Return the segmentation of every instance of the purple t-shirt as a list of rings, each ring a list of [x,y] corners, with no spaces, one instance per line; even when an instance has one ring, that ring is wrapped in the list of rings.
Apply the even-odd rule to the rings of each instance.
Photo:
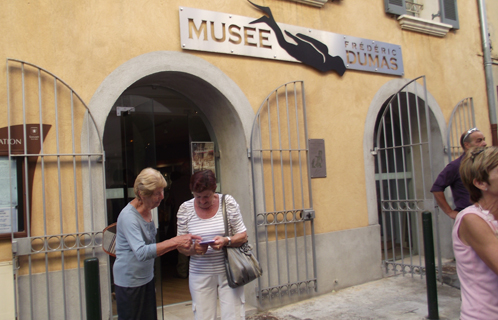
[[[470,196],[468,191],[463,184],[460,177],[459,170],[460,164],[465,154],[449,163],[438,176],[432,187],[430,191],[433,192],[443,192],[449,186],[451,189],[452,194],[455,205],[455,211],[460,211],[471,205]]]

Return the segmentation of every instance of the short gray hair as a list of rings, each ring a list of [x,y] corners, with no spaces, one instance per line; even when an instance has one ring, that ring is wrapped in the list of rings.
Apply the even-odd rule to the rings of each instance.
[[[142,170],[135,180],[134,187],[134,192],[136,197],[140,199],[140,195],[144,196],[148,196],[152,195],[154,191],[158,188],[164,188],[167,186],[167,182],[161,173],[155,169],[149,167]]]

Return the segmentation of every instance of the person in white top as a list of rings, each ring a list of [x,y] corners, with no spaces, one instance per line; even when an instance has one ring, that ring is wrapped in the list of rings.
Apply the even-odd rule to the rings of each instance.
[[[229,287],[225,272],[224,255],[221,249],[225,246],[239,247],[247,241],[247,235],[246,228],[243,222],[239,206],[233,197],[229,195],[225,195],[227,217],[233,236],[225,237],[224,217],[222,213],[221,196],[215,192],[216,188],[216,179],[214,174],[210,169],[193,173],[190,182],[190,188],[193,194],[194,198],[185,202],[181,205],[177,214],[177,236],[193,233],[202,237],[202,241],[213,241],[209,244],[202,244],[197,239],[194,246],[189,249],[179,247],[178,250],[185,255],[190,256],[189,279],[189,287],[192,298],[192,306],[194,314],[196,320],[213,320],[217,318],[217,300],[219,299],[222,320],[236,320],[245,319],[245,311],[244,306],[245,300],[243,287],[233,288]]]
[[[498,319],[498,220],[498,147],[481,148],[470,149],[460,164],[460,176],[465,187],[469,190],[470,198],[474,204],[459,212],[456,218],[452,233],[453,245],[457,267],[457,272],[461,285],[461,294],[462,302],[460,320],[473,319]]]

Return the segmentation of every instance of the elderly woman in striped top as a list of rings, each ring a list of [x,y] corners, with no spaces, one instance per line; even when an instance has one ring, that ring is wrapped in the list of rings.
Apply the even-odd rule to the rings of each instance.
[[[233,237],[225,237],[224,219],[222,212],[221,195],[215,193],[216,187],[216,179],[214,174],[210,169],[193,173],[190,182],[190,188],[193,194],[194,198],[185,202],[181,205],[177,214],[178,224],[177,235],[194,234],[201,236],[203,241],[214,240],[209,244],[201,244],[199,240],[195,240],[195,245],[188,250],[184,248],[177,248],[180,252],[190,257],[189,278],[189,287],[193,302],[192,306],[194,314],[196,320],[217,319],[217,298],[219,298],[222,320],[234,320],[245,319],[244,301],[244,287],[233,288],[229,287],[226,276],[224,262],[224,254],[222,248],[226,246],[238,247],[247,241],[247,235],[238,204],[231,195],[225,195],[227,217],[233,234]]]

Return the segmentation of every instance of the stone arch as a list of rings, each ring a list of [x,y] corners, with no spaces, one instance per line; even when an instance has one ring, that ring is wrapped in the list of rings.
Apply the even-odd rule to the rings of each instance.
[[[219,145],[220,153],[220,175],[223,182],[223,192],[228,192],[236,198],[240,205],[249,234],[253,233],[252,216],[252,191],[250,161],[247,156],[247,151],[252,124],[254,117],[254,112],[247,98],[238,86],[225,74],[218,68],[206,61],[193,55],[180,52],[158,51],[144,54],[131,59],[121,65],[105,78],[91,99],[89,106],[99,131],[103,133],[107,117],[113,105],[120,95],[131,85],[145,78],[158,84],[174,90],[183,95],[197,105],[212,127]]]

